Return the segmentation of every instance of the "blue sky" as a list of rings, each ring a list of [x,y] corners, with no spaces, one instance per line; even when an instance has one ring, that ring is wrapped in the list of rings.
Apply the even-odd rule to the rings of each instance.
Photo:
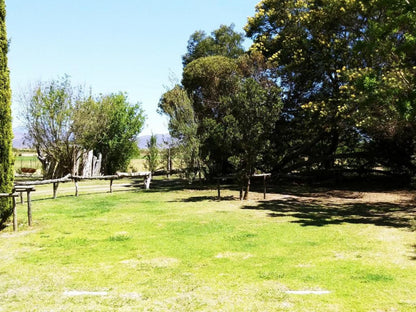
[[[172,84],[169,77],[173,76],[180,80],[182,70],[181,57],[186,51],[186,46],[190,35],[197,30],[203,30],[208,34],[222,24],[229,25],[234,22],[236,31],[242,32],[248,16],[254,16],[255,6],[260,0],[177,0],[173,1],[153,0],[6,0],[7,20],[7,30],[11,43],[8,57],[13,98],[14,126],[20,126],[18,115],[20,110],[19,97],[33,83],[57,78],[65,74],[69,75],[73,84],[91,87],[93,94],[117,92],[122,91],[127,93],[131,103],[141,102],[147,116],[147,124],[142,134],[159,133],[167,133],[167,119],[156,113],[159,98]],[[246,47],[251,42],[247,38]]]

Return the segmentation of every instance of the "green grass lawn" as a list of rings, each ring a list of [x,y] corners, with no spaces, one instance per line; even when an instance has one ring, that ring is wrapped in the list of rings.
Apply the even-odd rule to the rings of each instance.
[[[77,199],[69,193],[55,200],[48,198],[40,186],[32,201],[34,226],[29,229],[24,223],[25,206],[19,204],[18,209],[20,224],[18,233],[12,233],[10,226],[0,233],[0,311],[336,311],[416,311],[416,235],[408,227],[379,225],[375,222],[354,222],[346,218],[342,221],[317,224],[303,222],[304,215],[289,213],[276,214],[281,208],[281,203],[270,201],[267,206],[257,201],[241,202],[232,198],[236,191],[224,190],[221,194],[227,199],[220,201],[215,200],[215,189],[198,190],[174,188],[155,188],[149,191],[116,192],[112,194],[84,192]],[[300,294],[289,291],[328,291],[322,294],[312,293]]]
[[[24,154],[22,155],[16,155],[15,158],[15,169],[17,170],[21,168],[28,168],[41,169],[41,164],[36,155],[37,154]]]
[[[35,152],[31,153],[24,153],[16,152],[15,155],[14,167],[17,171],[22,168],[32,168],[39,169],[39,172],[42,167],[40,162],[37,157]],[[147,170],[145,166],[145,159],[141,158],[136,158],[131,160],[127,171],[145,171]]]

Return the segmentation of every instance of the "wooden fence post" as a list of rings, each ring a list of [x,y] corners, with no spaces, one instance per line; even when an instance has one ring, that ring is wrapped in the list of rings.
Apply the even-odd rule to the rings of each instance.
[[[57,197],[57,192],[59,184],[59,182],[54,182],[53,185],[53,199],[56,199]]]
[[[13,231],[16,232],[18,228],[17,215],[16,200],[14,196],[12,196],[12,200],[13,214]]]
[[[150,172],[146,177],[145,175],[144,181],[144,185],[146,190],[150,189],[150,185],[152,177],[152,175]]]
[[[74,179],[75,185],[75,196],[78,197],[78,179]]]
[[[27,204],[28,212],[27,210],[28,218],[28,225],[31,226],[32,226],[32,218],[31,201],[31,197],[30,192],[32,191],[28,190],[27,191]]]

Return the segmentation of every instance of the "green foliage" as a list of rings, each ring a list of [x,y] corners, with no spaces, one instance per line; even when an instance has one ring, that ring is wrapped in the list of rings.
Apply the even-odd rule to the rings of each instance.
[[[376,162],[403,172],[412,168],[410,158],[414,145],[410,139],[415,133],[414,111],[415,43],[414,39],[416,15],[414,5],[407,1],[374,1],[370,3],[363,1],[326,1],[264,0],[256,7],[256,15],[248,20],[246,32],[254,41],[251,50],[263,53],[272,65],[274,74],[285,92],[283,113],[286,117],[278,128],[285,142],[280,151],[279,168],[286,167],[288,171],[304,166],[330,168],[336,165],[336,159],[348,154],[355,158],[366,157],[369,168]],[[398,158],[384,151],[398,149],[403,156]],[[308,137],[299,139],[302,134],[308,133]]]
[[[249,183],[249,177],[257,167],[266,168],[261,162],[264,151],[270,147],[269,140],[276,122],[279,118],[280,104],[280,91],[268,73],[268,66],[264,57],[259,53],[241,54],[230,55],[219,51],[203,54],[197,54],[198,49],[204,49],[210,40],[206,40],[203,33],[197,32],[193,34],[192,49],[188,46],[188,50],[196,52],[184,55],[185,65],[182,80],[182,86],[177,86],[163,95],[158,107],[170,117],[170,131],[172,136],[178,138],[181,146],[186,147],[188,168],[193,168],[197,165],[199,170],[203,169],[206,177],[238,172],[241,177]],[[196,56],[191,61],[189,55]]]
[[[234,26],[223,26],[212,32],[211,36],[207,36],[205,32],[199,31],[192,34],[188,42],[187,54],[183,56],[183,63],[184,67],[182,81],[182,87],[178,85],[163,95],[159,104],[159,110],[170,117],[169,127],[171,135],[178,140],[180,153],[188,169],[186,173],[187,177],[192,180],[196,169],[200,172],[204,170],[205,175],[221,174],[231,169],[228,161],[231,151],[230,143],[226,138],[226,121],[230,113],[227,104],[222,100],[234,94],[238,87],[238,83],[241,78],[242,70],[246,70],[247,66],[239,68],[240,64],[247,64],[236,60],[244,55],[244,49],[242,48],[243,36],[233,31]]]
[[[72,87],[68,75],[61,78],[42,83],[40,83],[26,94],[26,111],[25,115],[26,125],[28,132],[28,138],[37,151],[38,157],[41,162],[44,176],[48,178],[56,178],[72,172],[74,162],[73,157],[80,148],[74,142],[74,136],[72,125],[74,110],[77,102],[82,101],[85,97],[82,89],[77,89]]]
[[[416,61],[416,10],[412,2],[376,0],[371,2],[343,0],[313,1],[281,0],[263,0],[256,7],[256,15],[248,19],[245,31],[254,43],[247,53],[228,54],[212,46],[222,29],[229,40],[231,32],[222,27],[209,38],[204,32],[194,32],[188,43],[188,52],[183,58],[184,67],[181,87],[190,99],[196,128],[195,138],[199,141],[199,155],[209,175],[229,173],[241,165],[241,153],[236,146],[244,133],[247,137],[256,138],[248,126],[257,122],[245,120],[245,113],[253,110],[241,96],[243,82],[250,78],[257,82],[260,88],[267,91],[279,87],[282,95],[275,97],[275,105],[279,107],[273,122],[274,126],[267,129],[262,139],[268,149],[267,155],[261,155],[257,166],[280,172],[322,173],[353,172],[360,174],[371,171],[380,166],[392,173],[410,175],[416,172],[415,152],[416,148]]]
[[[44,83],[39,83],[37,87],[29,91],[25,98],[26,110],[26,122],[29,138],[37,151],[39,159],[42,163],[44,177],[60,177],[73,172],[75,163],[80,152],[84,150],[94,150],[95,154],[101,153],[103,157],[102,162],[102,169],[104,174],[112,174],[119,170],[125,170],[131,158],[137,154],[137,148],[136,137],[143,127],[145,117],[139,104],[132,105],[128,103],[127,96],[123,93],[104,95],[95,98],[91,95],[86,95],[82,87],[72,87],[68,76]]]
[[[147,143],[147,149],[148,149],[146,157],[146,166],[147,168],[152,174],[157,170],[159,162],[159,150],[157,142],[157,138],[156,135],[152,134],[149,139]]]
[[[8,47],[8,43],[6,29],[6,16],[5,1],[1,0],[0,3],[0,193],[11,193],[12,191],[14,176],[13,163],[12,144],[13,132],[12,134],[11,100],[10,82],[7,57]],[[12,211],[10,200],[6,199],[0,199],[0,227],[7,218],[11,215]]]
[[[169,123],[168,125],[171,136],[181,141],[186,140],[186,137],[190,137],[196,135],[196,124],[192,100],[188,96],[182,86],[177,85],[170,90],[163,94],[159,102],[158,108],[160,113],[166,114],[169,118]]]
[[[187,48],[187,52],[182,58],[184,68],[193,61],[199,58],[204,57],[218,55],[234,58],[238,58],[239,56],[243,55],[244,51],[242,44],[244,40],[243,34],[237,33],[234,30],[234,25],[232,24],[229,26],[221,25],[219,29],[213,31],[209,37],[204,31],[195,31],[190,37]]]
[[[192,100],[193,110],[198,127],[197,132],[200,143],[200,151],[201,159],[207,166],[210,174],[219,174],[225,171],[230,150],[229,149],[228,142],[224,140],[225,130],[224,125],[224,118],[228,115],[227,108],[222,101],[222,98],[234,93],[236,89],[239,78],[239,69],[236,60],[231,59],[223,56],[211,56],[198,59],[187,65],[183,72],[182,84]]]
[[[100,129],[92,133],[99,133],[94,135],[98,137],[94,142],[93,147],[94,151],[103,155],[103,160],[102,165],[104,174],[113,174],[118,170],[126,170],[131,159],[138,154],[137,140],[137,136],[141,131],[144,125],[145,118],[143,110],[139,104],[132,105],[128,101],[127,95],[123,93],[118,93],[102,96],[98,100],[98,105],[93,105],[98,110],[94,111],[97,115],[104,117],[97,120],[97,124],[93,127]]]
[[[232,93],[235,88],[236,77],[239,73],[239,70],[236,61],[227,57],[221,56],[211,56],[197,59],[184,68],[182,83],[185,89],[190,95],[196,107],[197,118],[202,118],[206,113],[210,116],[217,114],[220,114],[218,104],[220,97]]]
[[[176,85],[175,87],[163,94],[159,102],[158,108],[160,113],[166,114],[169,118],[169,123],[168,125],[170,134],[175,140],[175,144],[178,149],[179,156],[185,164],[185,175],[187,179],[192,180],[195,178],[195,170],[193,169],[200,167],[200,138],[197,132],[198,130],[198,126],[192,101],[183,87]]]
[[[237,91],[229,97],[222,99],[228,108],[228,114],[224,120],[226,132],[225,137],[231,147],[231,156],[228,160],[232,163],[239,176],[247,183],[251,175],[255,173],[255,168],[264,168],[265,164],[263,155],[269,152],[270,144],[270,135],[274,132],[275,125],[280,116],[281,101],[280,96],[281,90],[275,86],[266,88],[252,78],[248,78],[240,82]]]

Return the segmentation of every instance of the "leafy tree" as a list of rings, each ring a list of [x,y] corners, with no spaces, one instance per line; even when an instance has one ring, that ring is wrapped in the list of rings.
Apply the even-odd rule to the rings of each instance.
[[[187,48],[187,52],[182,59],[184,67],[196,59],[203,57],[219,55],[231,58],[237,58],[245,53],[242,45],[244,38],[243,34],[234,31],[234,25],[232,24],[229,26],[221,25],[219,29],[213,31],[209,37],[204,31],[195,31],[190,37]]]
[[[37,86],[28,92],[25,99],[26,105],[26,112],[25,117],[28,134],[28,139],[37,150],[38,157],[42,165],[43,173],[44,177],[51,178],[61,177],[66,174],[71,173],[74,165],[74,159],[81,147],[74,144],[75,136],[72,127],[74,109],[79,101],[83,101],[84,97],[82,89],[73,88],[68,77],[62,77],[62,78],[43,83],[39,82]]]
[[[369,144],[369,153],[377,162],[394,171],[401,173],[414,173],[416,168],[412,162],[412,156],[415,152],[416,118],[416,66],[416,9],[413,1],[383,1],[379,0],[363,8],[361,13],[362,17],[362,33],[360,39],[354,47],[354,52],[359,57],[360,63],[354,68],[343,68],[341,73],[348,82],[342,89],[346,97],[350,98],[350,106],[357,108],[353,115],[357,123],[357,127],[370,138]]]
[[[186,91],[181,86],[178,85],[163,94],[159,102],[158,108],[160,113],[165,114],[169,117],[169,122],[168,127],[172,138],[176,139],[175,145],[177,145],[178,152],[185,165],[185,174],[186,178],[192,181],[195,177],[195,168],[201,170],[200,151],[200,138],[198,134],[198,123],[196,119],[193,102],[189,97]]]
[[[252,78],[240,80],[238,90],[227,98],[223,98],[224,104],[228,106],[228,114],[224,119],[227,129],[225,138],[229,141],[232,148],[231,155],[228,160],[232,163],[240,179],[244,184],[245,192],[244,199],[248,198],[250,183],[250,177],[255,173],[256,169],[263,169],[265,162],[263,156],[270,151],[270,137],[280,116],[281,101],[280,97],[281,91],[275,85],[271,85],[270,88],[265,88],[258,82]]]
[[[131,105],[127,100],[127,96],[122,93],[106,95],[94,98],[90,95],[86,95],[81,87],[72,87],[68,76],[45,83],[41,83],[28,93],[25,100],[26,108],[26,126],[28,130],[28,137],[36,149],[43,168],[44,176],[50,178],[60,177],[73,171],[78,156],[82,150],[92,150],[103,155],[102,168],[104,174],[112,174],[119,170],[126,170],[130,159],[138,152],[136,138],[144,124],[144,114],[139,104]]]
[[[77,102],[73,110],[71,129],[76,136],[76,143],[87,150],[93,150],[98,142],[102,140],[103,132],[108,126],[110,116],[103,106],[102,96],[95,98],[91,96]]]
[[[118,170],[126,170],[130,161],[138,152],[137,141],[137,137],[144,125],[145,117],[143,110],[139,104],[130,104],[126,94],[122,93],[118,93],[102,96],[97,100],[98,104],[92,103],[91,110],[94,114],[96,123],[91,128],[91,132],[87,133],[87,137],[96,137],[92,146],[95,152],[103,154],[102,169],[104,174],[113,174]],[[85,139],[82,141],[89,141]]]
[[[409,152],[414,149],[409,144],[414,132],[412,122],[414,96],[413,92],[415,49],[415,8],[409,1],[340,1],[330,0],[326,1],[264,0],[259,3],[255,17],[249,18],[245,31],[255,41],[251,49],[263,53],[273,66],[272,72],[284,91],[284,105],[281,118],[277,128],[284,142],[278,154],[277,166],[290,171],[296,168],[333,168],[342,159],[351,158],[370,167],[376,162],[397,168],[409,167],[410,161]],[[384,153],[398,149],[398,153]],[[396,157],[403,153],[406,157]]]
[[[11,96],[9,74],[7,61],[8,43],[6,31],[6,16],[5,1],[3,0],[0,3],[0,193],[12,193],[14,175],[12,151],[12,140],[11,105]],[[6,199],[0,199],[0,227],[12,213],[12,208],[9,201]]]
[[[238,66],[236,60],[221,56],[211,56],[197,59],[189,64],[184,68],[182,83],[192,101],[192,105],[196,121],[198,125],[197,133],[200,144],[200,150],[201,160],[208,166],[208,175],[214,175],[224,173],[230,170],[229,165],[227,160],[230,155],[230,147],[228,143],[224,138],[227,129],[225,128],[224,118],[227,114],[227,107],[223,105],[222,98],[235,92],[240,75]]]
[[[281,105],[280,95],[281,91],[267,73],[267,65],[264,58],[261,54],[253,52],[249,55],[242,56],[237,59],[233,59],[222,56],[212,56],[199,58],[189,64],[184,68],[182,81],[183,87],[178,85],[171,90],[164,94],[159,104],[160,109],[170,117],[170,131],[173,136],[192,146],[194,139],[199,145],[200,158],[206,167],[208,176],[219,175],[237,172],[239,179],[245,186],[245,199],[248,195],[250,182],[250,178],[256,169],[265,169],[264,156],[270,147],[270,139],[278,119]],[[186,136],[188,130],[193,136]]]
[[[146,157],[146,164],[149,171],[153,174],[157,169],[159,162],[159,150],[157,142],[157,138],[156,135],[152,134],[149,139],[147,143],[147,147],[148,151]]]
[[[173,169],[173,165],[174,159],[177,154],[177,145],[175,141],[171,138],[167,138],[163,137],[163,147],[161,156],[164,167],[166,171],[166,175],[168,179],[169,179]]]
[[[345,66],[350,66],[354,61],[350,47],[355,35],[353,21],[356,13],[343,9],[346,3],[336,1],[312,2],[288,0],[284,1],[268,0],[260,2],[255,18],[250,18],[245,31],[255,40],[252,49],[261,51],[274,66],[274,73],[279,79],[284,95],[283,117],[280,122],[279,131],[285,138],[277,165],[292,170],[297,167],[312,167],[329,169],[335,165],[335,155],[339,149],[352,134],[350,121],[342,113],[346,100],[341,96],[340,88],[344,83],[337,71]],[[306,138],[303,133],[309,133]],[[307,158],[308,162],[303,161]]]

